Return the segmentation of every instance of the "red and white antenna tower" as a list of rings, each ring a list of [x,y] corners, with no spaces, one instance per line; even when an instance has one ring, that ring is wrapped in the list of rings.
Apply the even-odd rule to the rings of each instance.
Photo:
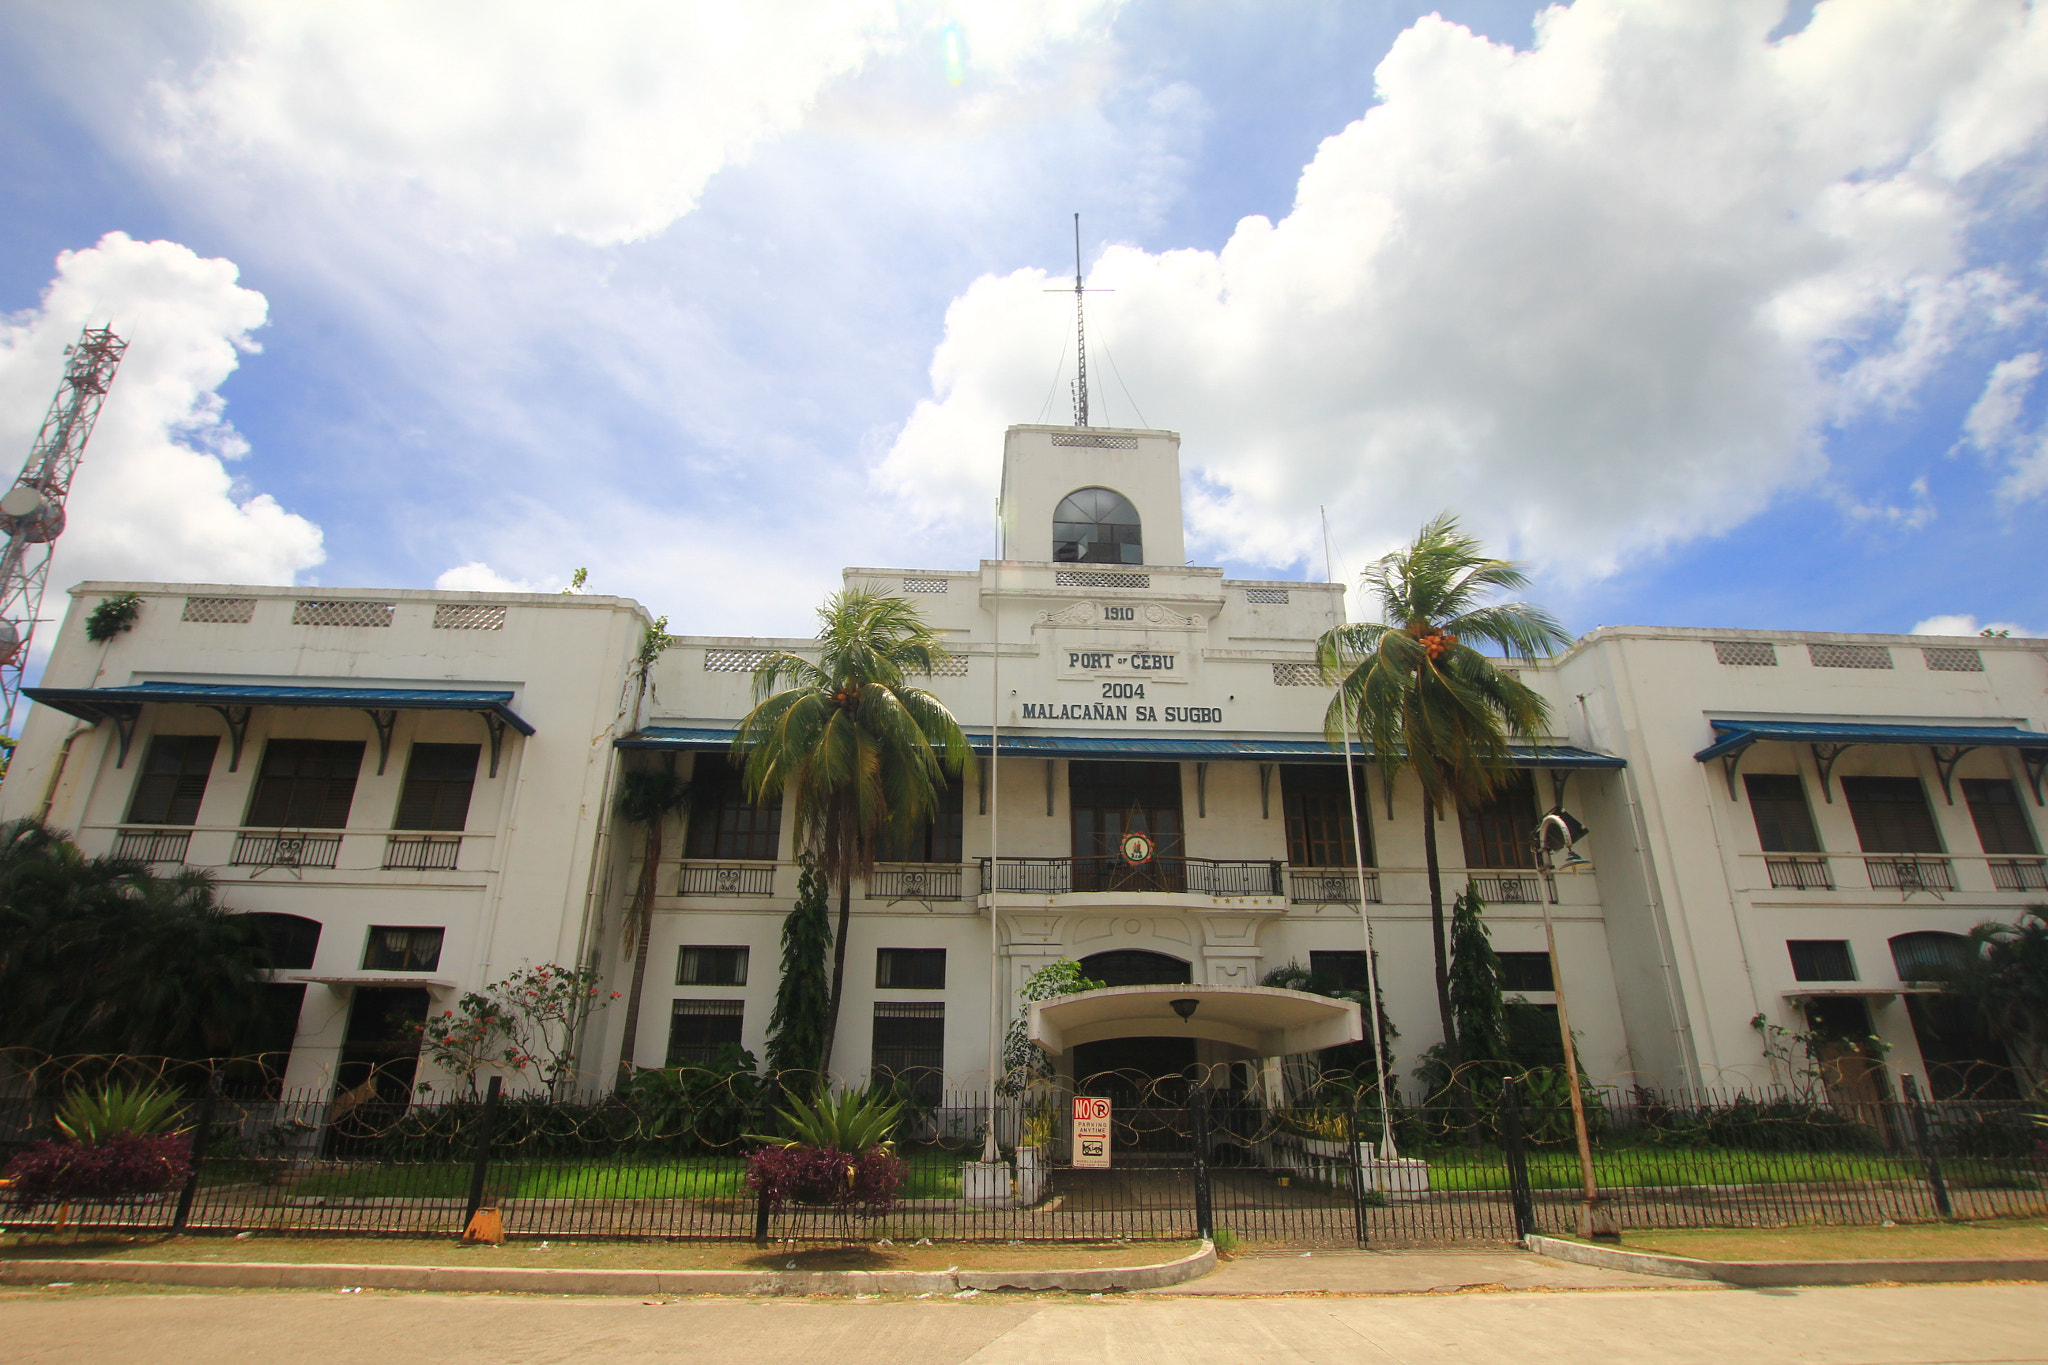
[[[5,700],[0,729],[10,733],[47,581],[54,543],[66,525],[65,502],[76,470],[128,342],[114,335],[109,327],[85,327],[76,343],[66,349],[66,369],[30,454],[13,486],[0,499],[0,529],[8,538],[0,557],[0,700]]]

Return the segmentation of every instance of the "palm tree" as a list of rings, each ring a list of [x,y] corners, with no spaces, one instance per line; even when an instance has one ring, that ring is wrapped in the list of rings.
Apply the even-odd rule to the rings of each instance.
[[[1436,987],[1447,1060],[1455,1071],[1459,1061],[1450,984],[1435,812],[1482,801],[1511,774],[1509,742],[1541,735],[1550,717],[1544,700],[1463,641],[1488,640],[1514,658],[1533,659],[1570,640],[1551,614],[1531,604],[1486,602],[1495,593],[1523,588],[1529,580],[1519,564],[1485,556],[1478,539],[1462,531],[1448,512],[1424,525],[1412,545],[1383,557],[1363,574],[1363,582],[1378,598],[1383,622],[1342,624],[1318,641],[1319,661],[1338,687],[1326,716],[1326,731],[1334,741],[1355,730],[1375,757],[1388,784],[1402,766],[1414,767],[1423,785],[1424,844],[1431,909]]]
[[[839,892],[828,1005],[820,1062],[829,1068],[842,996],[852,879],[870,874],[880,849],[907,836],[937,811],[947,776],[972,772],[973,759],[960,726],[948,708],[928,691],[906,685],[907,674],[928,674],[950,656],[910,602],[866,586],[836,592],[820,608],[816,661],[782,651],[765,659],[754,672],[755,706],[739,727],[733,752],[745,762],[745,784],[751,801],[777,801],[785,790],[793,793],[798,842],[816,856],[818,872]]]
[[[624,1032],[617,1081],[622,1086],[630,1080],[635,1066],[636,1039],[645,981],[657,877],[667,820],[688,803],[692,785],[666,765],[660,768],[631,770],[623,774],[618,811],[625,820],[643,826],[646,832],[639,885],[632,912],[624,923],[625,946],[634,949],[635,955],[623,1028]]]

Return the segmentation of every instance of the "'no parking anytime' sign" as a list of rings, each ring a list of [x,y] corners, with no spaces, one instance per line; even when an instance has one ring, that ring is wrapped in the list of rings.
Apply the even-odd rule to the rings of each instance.
[[[1073,1101],[1072,1165],[1077,1168],[1107,1169],[1111,1166],[1110,1147],[1111,1104],[1107,1098],[1076,1096]]]

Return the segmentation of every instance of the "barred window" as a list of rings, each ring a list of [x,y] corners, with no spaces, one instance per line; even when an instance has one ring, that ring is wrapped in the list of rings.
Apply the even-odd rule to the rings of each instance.
[[[1766,852],[1815,853],[1822,848],[1805,794],[1801,777],[1795,774],[1748,774],[1744,782],[1761,849]]]
[[[1500,967],[1500,985],[1504,992],[1546,992],[1555,990],[1551,961],[1548,952],[1518,952],[1498,952]]]
[[[676,999],[673,1004],[666,1061],[668,1067],[709,1065],[717,1061],[721,1052],[741,1045],[744,1006],[742,1001]]]
[[[394,827],[401,829],[436,830],[464,830],[480,753],[479,744],[413,744]]]
[[[943,990],[945,986],[946,966],[946,950],[942,948],[880,948],[878,952],[877,989]]]
[[[1344,786],[1344,769],[1338,765],[1287,765],[1280,767],[1289,861],[1299,867],[1350,867],[1359,865],[1353,843],[1353,808]],[[1360,817],[1356,825],[1367,841],[1367,865],[1371,865],[1370,825],[1363,815],[1370,810],[1362,768],[1353,771]]]
[[[721,946],[715,947],[685,946],[679,949],[679,960],[676,985],[743,986],[747,984],[750,949],[745,946]]]
[[[291,828],[342,828],[346,827],[365,747],[361,741],[330,741],[295,739],[274,739],[268,742],[253,790],[245,824],[254,827]]]
[[[1778,662],[1774,645],[1767,641],[1738,641],[1716,640],[1713,645],[1718,662],[1724,665],[1737,666],[1777,666]]]
[[[1786,943],[1793,966],[1795,980],[1819,982],[1832,981],[1853,981],[1857,979],[1848,942],[1836,940],[1791,940]]]
[[[941,1097],[944,1077],[944,1040],[945,1008],[942,1003],[877,1002],[874,1007],[871,1066],[874,1079],[881,1084],[902,1083],[924,1102],[936,1104]]]
[[[207,786],[218,743],[216,736],[158,735],[152,739],[130,805],[128,821],[139,824],[194,825]]]
[[[436,969],[442,950],[445,931],[442,927],[399,927],[373,926],[370,930],[363,962],[365,970],[430,971]]]
[[[1361,950],[1312,951],[1309,955],[1312,988],[1321,991],[1333,990],[1364,991],[1367,987],[1368,976],[1365,951]]]
[[[1950,973],[1966,969],[1974,956],[1970,940],[1961,935],[1938,931],[1917,931],[1895,936],[1888,941],[1898,977],[1903,981],[1941,980]]]

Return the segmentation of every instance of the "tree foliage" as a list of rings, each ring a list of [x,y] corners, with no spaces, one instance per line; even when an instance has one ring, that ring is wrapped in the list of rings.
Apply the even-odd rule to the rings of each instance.
[[[30,817],[0,824],[0,1046],[28,1048],[50,1054],[138,1054],[193,1059],[228,1055],[263,1014],[263,988],[272,959],[261,925],[222,906],[210,873],[189,869],[161,878],[137,861],[85,856],[66,834]]]
[[[1048,1079],[1054,1074],[1050,1058],[1027,1037],[1027,1018],[1021,1012],[1009,1023],[1003,1050],[1003,1074],[997,1090],[1005,1096],[1014,1096],[1034,1079]],[[1037,970],[1028,977],[1018,990],[1018,1000],[1023,1003],[1048,1000],[1085,991],[1105,988],[1106,983],[1087,976],[1078,962],[1071,959],[1060,959]]]
[[[1499,959],[1491,944],[1489,931],[1482,918],[1483,902],[1470,888],[1456,896],[1452,911],[1450,989],[1460,1056],[1466,1065],[1494,1070],[1503,1068],[1510,1059]]]
[[[2048,904],[2025,908],[2014,923],[1986,922],[1973,927],[1968,936],[1968,952],[1940,974],[1945,993],[1976,1016],[1992,1036],[2005,1044],[2036,1086],[2048,1086]]]
[[[815,853],[820,873],[839,895],[826,1029],[821,1054],[829,1062],[842,996],[852,879],[870,874],[881,849],[907,838],[937,812],[947,777],[971,774],[974,762],[965,736],[951,711],[930,692],[907,683],[912,674],[928,675],[949,657],[936,633],[907,600],[863,586],[834,594],[820,607],[815,661],[790,651],[769,655],[754,672],[755,706],[738,728],[734,751],[743,761],[749,799],[765,803],[792,794],[798,845]]]
[[[665,829],[669,819],[689,803],[692,786],[667,766],[626,771],[622,777],[618,804],[619,816],[645,830],[640,877],[633,906],[623,925],[624,946],[634,952],[619,1065],[619,1084],[624,1085],[632,1074],[645,981],[657,877],[663,851]]]
[[[767,1067],[771,1073],[822,1073],[825,1069],[824,1049],[830,1010],[828,963],[833,941],[825,881],[818,871],[813,854],[802,853],[796,903],[782,926],[780,971],[766,1049]]]

